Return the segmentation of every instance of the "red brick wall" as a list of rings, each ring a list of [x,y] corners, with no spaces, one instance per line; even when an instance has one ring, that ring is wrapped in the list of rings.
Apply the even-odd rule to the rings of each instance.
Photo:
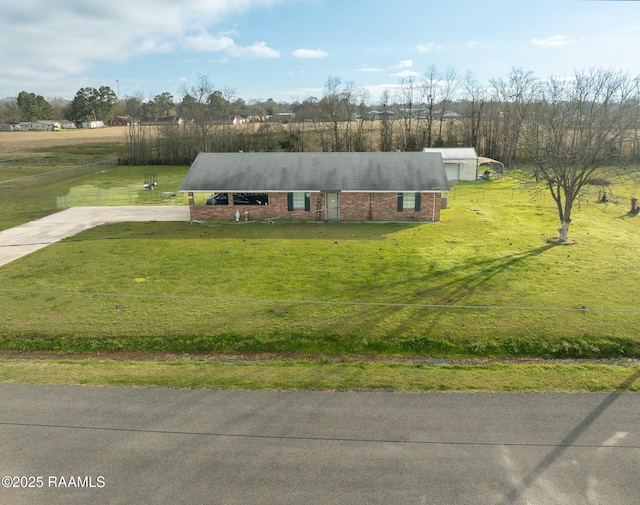
[[[340,221],[411,221],[438,222],[440,218],[441,194],[422,193],[420,212],[409,208],[398,213],[397,206],[397,193],[339,193]],[[316,213],[319,195],[321,203],[320,220],[324,221],[326,217],[325,210],[325,197],[320,193],[311,193],[311,210],[297,209],[288,212],[287,203],[287,193],[269,193],[269,205],[264,206],[244,205],[206,205],[206,195],[189,193],[189,199],[191,219],[200,220],[235,220],[235,213],[237,209],[240,213],[240,220],[245,220],[245,211],[247,211],[249,220],[282,219],[316,221]]]
[[[420,211],[412,209],[405,209],[399,213],[398,208],[398,200],[397,193],[340,193],[340,219],[346,221],[364,221],[368,220],[379,221],[439,221],[440,215],[440,194],[422,193]]]

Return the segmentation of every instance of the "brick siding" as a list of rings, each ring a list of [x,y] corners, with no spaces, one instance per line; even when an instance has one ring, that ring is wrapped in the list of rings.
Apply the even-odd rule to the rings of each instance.
[[[420,210],[405,209],[399,213],[398,209],[397,193],[346,193],[339,193],[339,220],[344,221],[411,221],[436,222],[440,221],[441,193],[422,193]],[[297,209],[289,212],[287,202],[287,193],[268,193],[268,205],[206,205],[207,195],[189,193],[189,202],[191,219],[198,220],[235,220],[235,212],[240,211],[240,220],[245,220],[245,211],[249,220],[287,219],[292,220],[315,221],[317,215],[318,199],[320,198],[320,221],[326,221],[325,204],[325,194],[315,192],[310,195],[311,210]]]

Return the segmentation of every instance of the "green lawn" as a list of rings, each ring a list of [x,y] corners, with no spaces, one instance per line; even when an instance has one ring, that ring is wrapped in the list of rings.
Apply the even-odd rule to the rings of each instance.
[[[570,235],[578,241],[574,246],[552,246],[545,241],[558,227],[550,197],[533,199],[511,179],[457,185],[439,224],[355,223],[209,223],[198,225],[179,223],[130,223],[97,228],[0,268],[0,298],[4,315],[0,320],[0,348],[30,351],[48,349],[75,352],[126,350],[193,352],[209,351],[341,353],[452,356],[501,356],[512,355],[600,357],[640,355],[637,332],[640,310],[635,294],[640,278],[637,267],[640,217],[627,215],[628,201],[614,205],[583,202],[573,221]],[[114,172],[110,183],[106,176],[101,187],[123,184]],[[135,182],[146,169],[135,167]]]
[[[142,361],[68,360],[0,360],[0,382],[5,383],[192,388],[259,390],[386,390],[419,392],[428,391],[525,391],[529,392],[616,391],[640,391],[640,367],[607,365],[509,365],[497,364],[478,366],[430,366],[363,363],[345,364],[324,364],[305,361],[265,363],[172,362]]]

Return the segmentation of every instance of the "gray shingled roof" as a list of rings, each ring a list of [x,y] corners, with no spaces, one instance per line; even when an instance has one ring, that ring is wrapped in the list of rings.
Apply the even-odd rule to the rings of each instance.
[[[279,192],[312,191],[419,192],[447,192],[449,188],[442,156],[437,153],[396,153],[237,153],[227,154],[199,153],[178,191],[185,192]]]

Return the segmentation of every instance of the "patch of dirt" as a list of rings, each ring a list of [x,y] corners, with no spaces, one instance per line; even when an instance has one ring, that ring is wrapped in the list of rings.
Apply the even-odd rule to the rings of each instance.
[[[560,237],[553,237],[551,238],[547,238],[545,242],[557,245],[574,245],[578,242],[574,239],[568,239],[564,242],[560,242]]]

